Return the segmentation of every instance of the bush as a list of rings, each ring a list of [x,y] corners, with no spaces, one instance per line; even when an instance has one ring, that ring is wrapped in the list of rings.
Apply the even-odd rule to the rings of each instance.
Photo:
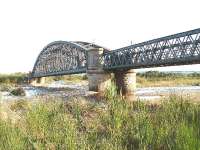
[[[0,74],[0,83],[11,84],[21,84],[26,82],[27,80],[27,74],[23,73],[16,73],[14,74]]]
[[[10,93],[15,96],[25,96],[26,94],[23,88],[15,88],[17,89],[13,89]]]

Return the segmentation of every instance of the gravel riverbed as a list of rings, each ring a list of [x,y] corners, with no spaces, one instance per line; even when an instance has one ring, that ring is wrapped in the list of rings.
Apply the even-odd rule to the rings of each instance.
[[[26,96],[22,98],[27,98],[29,99],[34,98],[38,96],[47,96],[63,98],[73,97],[80,96],[85,96],[91,93],[88,89],[88,83],[86,82],[75,83],[71,82],[66,83],[62,81],[57,81],[43,87],[35,87],[28,85],[24,85],[21,87],[25,90]],[[174,94],[176,93],[185,94],[195,93],[200,94],[200,86],[184,86],[182,87],[155,87],[137,88],[136,91],[136,95],[139,99],[144,100],[159,99],[165,95]],[[8,92],[1,92],[1,99],[4,100],[13,100],[20,99],[23,97],[15,96],[12,95]]]

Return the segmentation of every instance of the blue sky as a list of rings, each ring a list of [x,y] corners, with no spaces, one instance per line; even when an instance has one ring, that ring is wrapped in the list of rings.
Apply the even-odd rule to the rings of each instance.
[[[38,54],[44,46],[53,41],[59,40],[74,41],[86,41],[95,43],[111,49],[114,49],[130,45],[131,42],[136,43],[180,32],[186,31],[200,27],[199,10],[200,2],[197,0],[168,0],[166,1],[156,0],[102,0],[24,0],[0,0],[0,39],[1,43],[0,54],[0,73],[23,72],[31,71]],[[200,65],[192,65],[192,66],[159,68],[158,70],[187,71],[200,71]]]

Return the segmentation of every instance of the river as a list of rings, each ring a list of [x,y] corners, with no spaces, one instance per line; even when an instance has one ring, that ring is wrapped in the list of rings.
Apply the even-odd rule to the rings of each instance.
[[[62,81],[56,81],[44,87],[34,87],[29,85],[25,85],[21,87],[25,90],[26,96],[22,98],[26,98],[33,98],[37,96],[43,96],[47,95],[49,96],[64,97],[83,96],[87,95],[89,93],[88,88],[88,84],[87,82],[75,83],[71,82],[67,83],[65,83]],[[177,93],[186,94],[195,93],[199,93],[200,95],[200,86],[182,86],[180,87],[153,87],[137,88],[136,91],[136,95],[140,100],[144,100],[159,99],[166,95]],[[23,97],[13,96],[8,93],[10,92],[2,92],[1,95],[1,99],[6,100],[7,100],[19,99]]]

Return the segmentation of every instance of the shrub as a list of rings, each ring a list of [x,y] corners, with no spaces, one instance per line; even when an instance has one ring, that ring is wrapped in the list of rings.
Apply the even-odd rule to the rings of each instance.
[[[23,73],[15,73],[13,74],[0,74],[0,83],[11,84],[19,84],[23,83],[27,81],[27,74]]]
[[[23,88],[16,88],[14,89],[10,92],[10,93],[15,96],[25,96],[26,94]]]

